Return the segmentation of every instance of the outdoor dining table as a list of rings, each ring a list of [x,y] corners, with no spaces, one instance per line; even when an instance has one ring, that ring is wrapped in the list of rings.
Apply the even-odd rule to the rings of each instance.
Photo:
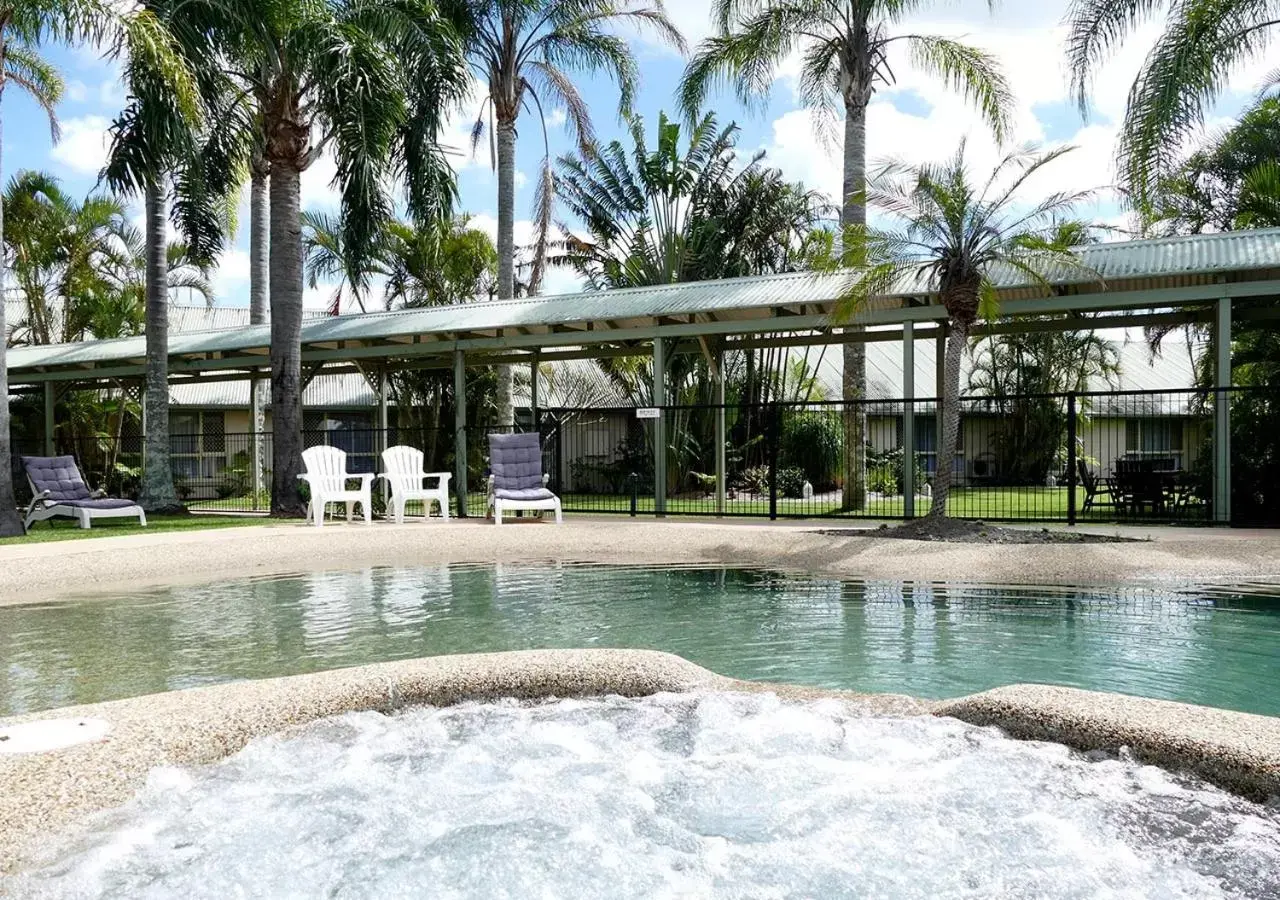
[[[1141,514],[1148,506],[1153,514],[1160,514],[1180,504],[1185,493],[1187,472],[1172,465],[1172,460],[1153,458],[1123,459],[1115,460],[1113,483],[1117,506],[1133,514]]]

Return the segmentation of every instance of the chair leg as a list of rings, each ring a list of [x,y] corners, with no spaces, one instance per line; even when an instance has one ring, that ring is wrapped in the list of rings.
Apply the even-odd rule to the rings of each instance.
[[[322,527],[323,523],[325,504],[322,499],[317,497],[313,499],[311,504],[315,527]]]
[[[370,525],[372,521],[371,494],[367,491],[361,500],[364,510],[364,521],[366,525]]]
[[[139,510],[138,516],[141,527],[147,527],[147,522],[146,518],[145,511]]]
[[[82,509],[77,511],[77,517],[79,521],[79,528],[84,529],[91,529],[91,518],[88,510]]]
[[[554,510],[556,524],[560,526],[563,522],[561,504],[558,499],[557,500]]]
[[[352,521],[354,516],[354,509],[355,503],[352,501],[345,501],[346,513],[346,520],[349,525]]]
[[[449,519],[449,501],[447,495],[442,493],[438,499],[438,503],[442,520],[446,523]]]
[[[494,521],[497,526],[502,526],[502,521],[503,509],[501,501],[496,501],[493,508],[494,514]]]

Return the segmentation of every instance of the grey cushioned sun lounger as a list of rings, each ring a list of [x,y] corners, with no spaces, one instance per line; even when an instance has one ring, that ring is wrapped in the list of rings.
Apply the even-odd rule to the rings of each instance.
[[[57,517],[75,518],[83,529],[91,528],[92,519],[137,516],[142,526],[146,525],[145,512],[131,500],[105,497],[103,491],[91,491],[86,484],[73,456],[44,457],[22,456],[22,463],[26,472],[33,496],[24,521],[24,530],[35,522]]]

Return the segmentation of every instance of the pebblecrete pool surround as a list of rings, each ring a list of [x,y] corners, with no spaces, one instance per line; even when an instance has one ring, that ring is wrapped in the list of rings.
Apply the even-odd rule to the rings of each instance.
[[[89,815],[129,801],[154,767],[210,765],[236,752],[256,737],[302,727],[317,720],[357,711],[393,712],[406,707],[513,698],[529,701],[614,694],[636,698],[662,692],[711,691],[772,692],[787,700],[836,699],[862,714],[900,716],[932,714],[951,716],[973,724],[999,726],[1012,737],[1054,741],[1082,750],[1116,751],[1125,746],[1141,761],[1192,774],[1248,798],[1263,801],[1280,796],[1280,718],[1118,695],[1039,685],[1013,685],[950,701],[928,702],[894,694],[862,694],[728,679],[671,654],[642,650],[543,650],[431,657],[272,679],[229,683],[1,719],[0,729],[22,723],[81,717],[104,720],[111,726],[106,739],[48,752],[0,755],[0,875],[34,859],[41,839],[74,827]]]

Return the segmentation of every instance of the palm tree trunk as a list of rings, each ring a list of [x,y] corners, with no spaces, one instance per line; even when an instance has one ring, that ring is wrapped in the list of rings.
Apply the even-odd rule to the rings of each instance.
[[[953,477],[953,467],[958,444],[960,412],[958,402],[962,356],[965,351],[970,325],[953,317],[949,324],[945,355],[942,406],[942,432],[939,444],[930,517],[944,517]]]
[[[13,483],[12,448],[11,444],[9,396],[7,374],[7,325],[5,319],[4,303],[0,297],[0,536],[12,536],[23,534],[22,521],[18,515]],[[5,283],[4,254],[0,252],[0,284]],[[0,247],[3,239],[3,203],[0,199]],[[0,70],[0,97],[3,97],[3,72]],[[0,52],[4,47],[4,42],[0,39]]]
[[[866,398],[866,346],[861,340],[852,340],[843,344],[842,398],[846,403],[843,414],[844,472],[845,477],[842,498],[842,510],[851,511],[865,509],[866,491],[865,462],[866,416],[865,407],[858,403]],[[846,103],[841,222],[844,227],[866,224],[866,211],[863,199],[866,183],[866,104],[856,100]],[[844,333],[861,337],[864,328],[844,328]],[[845,258],[844,265],[857,265],[857,260]]]
[[[499,119],[496,126],[497,135],[498,185],[498,228],[497,232],[498,272],[498,301],[514,298],[515,277],[514,216],[515,132],[514,121]],[[500,428],[512,427],[514,423],[513,392],[513,371],[510,365],[496,366],[497,384],[495,399],[495,424]]]
[[[251,173],[250,222],[250,323],[258,325],[268,322],[268,304],[270,201],[268,190],[268,170],[264,162],[255,159]],[[252,377],[251,382],[250,412],[251,448],[253,458],[251,462],[252,488],[255,492],[253,509],[257,509],[258,493],[263,483],[263,473],[267,468],[263,435],[266,429],[265,416],[268,384],[258,377]]]
[[[144,400],[146,416],[143,476],[139,502],[145,511],[155,513],[171,513],[184,511],[175,491],[170,455],[168,363],[168,295],[166,205],[163,186],[154,179],[148,182],[145,192],[146,259],[145,288],[146,379]]]
[[[301,470],[302,432],[301,388],[301,330],[303,307],[303,259],[300,208],[300,173],[296,165],[286,161],[274,160],[270,178],[270,301],[271,336],[272,476],[271,516],[300,517],[305,514],[297,477]]]

